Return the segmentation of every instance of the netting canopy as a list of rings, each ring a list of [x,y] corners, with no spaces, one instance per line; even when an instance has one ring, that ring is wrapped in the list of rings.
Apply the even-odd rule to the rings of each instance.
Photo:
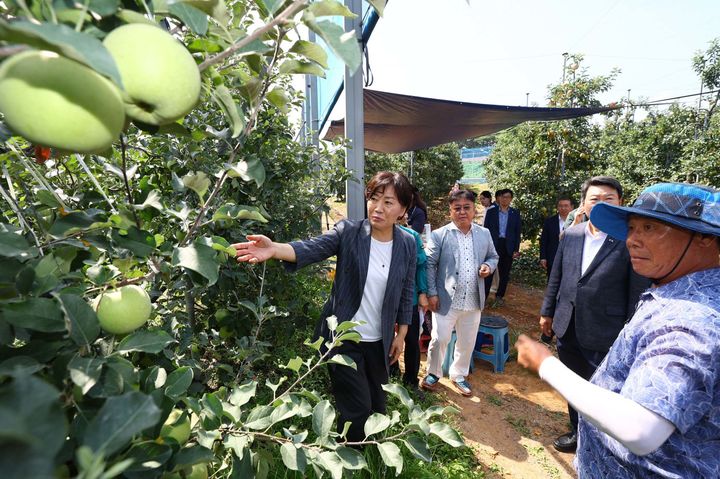
[[[577,118],[613,110],[615,106],[595,108],[558,108],[524,107],[478,104],[418,97],[365,89],[363,98],[364,112],[364,142],[366,150],[385,153],[397,153],[425,148],[445,143],[488,135],[508,128],[526,121],[548,121]],[[324,138],[328,140],[344,136],[344,119],[332,122]]]

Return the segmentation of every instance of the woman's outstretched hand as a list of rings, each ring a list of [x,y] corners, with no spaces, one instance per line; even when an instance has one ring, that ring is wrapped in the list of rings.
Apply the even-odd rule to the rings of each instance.
[[[263,262],[273,258],[275,249],[272,241],[267,237],[263,235],[247,235],[248,242],[236,243],[231,246],[236,249],[236,259],[238,263],[249,262],[254,264]]]

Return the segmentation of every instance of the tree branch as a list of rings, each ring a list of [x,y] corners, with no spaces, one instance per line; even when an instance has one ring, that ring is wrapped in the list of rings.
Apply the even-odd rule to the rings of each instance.
[[[229,57],[239,50],[253,42],[278,25],[287,23],[300,11],[307,7],[307,0],[296,0],[287,8],[273,19],[273,20],[251,34],[241,39],[222,52],[206,60],[199,65],[200,72],[211,66],[217,64]]]

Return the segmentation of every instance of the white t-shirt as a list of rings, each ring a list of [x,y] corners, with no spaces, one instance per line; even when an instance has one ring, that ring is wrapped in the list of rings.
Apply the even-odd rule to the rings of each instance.
[[[590,230],[589,224],[586,223],[585,228],[585,238],[583,248],[581,271],[581,275],[584,275],[587,269],[594,259],[605,240],[608,235],[599,230],[594,235]]]
[[[361,341],[366,342],[382,340],[382,323],[381,319],[382,309],[387,283],[392,253],[393,241],[381,242],[371,238],[371,244],[369,258],[368,272],[364,288],[363,295],[359,308],[353,320],[359,322],[364,320],[365,324],[358,325],[355,329],[361,336]]]

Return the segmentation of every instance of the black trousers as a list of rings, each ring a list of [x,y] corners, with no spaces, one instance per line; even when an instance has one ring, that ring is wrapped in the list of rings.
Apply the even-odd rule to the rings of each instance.
[[[365,438],[364,425],[368,417],[374,412],[385,413],[386,409],[386,395],[381,386],[388,383],[388,374],[385,364],[383,341],[375,342],[345,343],[337,349],[337,353],[348,356],[356,362],[357,370],[350,367],[333,364],[329,365],[330,376],[337,409],[339,413],[338,424],[338,431],[343,431],[345,422],[351,422],[347,437],[349,441],[361,441]]]
[[[417,387],[419,383],[418,377],[420,365],[420,344],[419,339],[421,324],[421,320],[419,316],[418,305],[413,305],[412,321],[405,336],[404,357],[404,373],[402,378],[403,384],[413,387]],[[391,367],[391,375],[400,374],[399,362],[395,362]]]
[[[562,338],[558,337],[557,342],[558,355],[561,362],[574,372],[586,380],[589,380],[608,352],[595,351],[584,348],[578,343],[575,327],[574,313],[567,330]],[[577,433],[578,423],[578,412],[568,404],[568,411],[573,430]]]
[[[497,248],[496,247],[499,258],[497,269],[499,276],[499,282],[496,297],[500,298],[504,297],[510,277],[510,272],[513,261],[513,255],[507,253],[506,238],[499,238]],[[485,279],[485,294],[486,298],[489,295],[492,283],[492,274]]]

